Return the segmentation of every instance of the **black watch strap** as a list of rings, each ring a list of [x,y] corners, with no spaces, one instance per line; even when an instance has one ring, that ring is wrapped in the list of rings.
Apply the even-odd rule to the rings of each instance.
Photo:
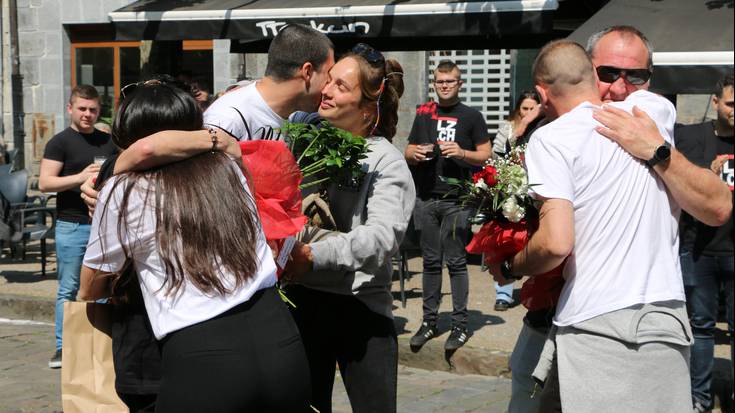
[[[513,257],[504,260],[501,264],[501,274],[505,279],[512,280],[516,280],[521,278],[522,277],[514,276],[513,274],[512,263]]]
[[[664,140],[663,144],[656,148],[653,157],[645,162],[649,167],[653,167],[658,164],[669,160],[671,155],[671,144]]]

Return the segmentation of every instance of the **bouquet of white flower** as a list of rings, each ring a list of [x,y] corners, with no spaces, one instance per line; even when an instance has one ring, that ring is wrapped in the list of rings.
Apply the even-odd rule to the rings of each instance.
[[[509,154],[502,158],[489,160],[484,168],[473,175],[472,181],[446,180],[457,187],[463,205],[473,207],[476,212],[472,219],[473,223],[483,224],[466,248],[469,253],[484,254],[486,263],[499,263],[517,253],[527,245],[530,236],[538,225],[538,212],[541,204],[528,195],[529,188],[534,184],[529,184],[524,166],[524,156],[525,146],[517,146]],[[532,277],[524,283],[521,292],[521,303],[529,310],[547,309],[553,306],[558,300],[564,281],[562,277],[563,264],[549,272]]]
[[[472,219],[473,223],[482,224],[492,221],[507,221],[511,223],[521,223],[530,212],[533,217],[537,209],[537,203],[528,195],[529,185],[526,171],[523,165],[523,154],[526,146],[517,146],[509,154],[501,158],[488,160],[483,169],[473,174],[472,182],[448,178],[444,178],[446,182],[455,186],[463,205],[472,208],[477,212]]]

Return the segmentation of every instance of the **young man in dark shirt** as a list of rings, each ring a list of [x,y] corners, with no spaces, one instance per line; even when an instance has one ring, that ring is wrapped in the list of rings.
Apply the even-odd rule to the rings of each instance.
[[[714,407],[711,390],[715,326],[717,319],[719,290],[723,289],[726,299],[726,312],[732,355],[733,347],[733,287],[734,269],[733,216],[723,226],[713,227],[698,221],[683,211],[680,223],[680,258],[691,325],[695,340],[691,352],[691,366],[692,394],[695,411],[708,412]],[[725,181],[732,192],[735,164],[733,157],[735,143],[734,128],[733,74],[722,79],[718,84],[712,102],[717,111],[717,120],[680,127],[675,132],[676,146],[691,162],[711,170]]]
[[[441,296],[442,272],[443,261],[447,265],[450,277],[453,304],[452,329],[445,346],[446,350],[455,350],[465,344],[469,336],[466,328],[468,315],[467,306],[469,285],[465,250],[470,232],[470,210],[462,207],[451,187],[443,181],[443,177],[469,179],[473,167],[482,166],[490,156],[490,146],[486,122],[480,112],[461,103],[458,96],[462,83],[458,66],[452,61],[444,60],[434,70],[434,81],[438,102],[429,102],[417,109],[416,116],[409,137],[409,144],[405,151],[405,157],[411,168],[417,191],[415,215],[415,227],[421,231],[421,244],[423,259],[423,324],[411,340],[412,347],[421,347],[438,333],[436,325]]]
[[[95,129],[94,125],[99,116],[100,107],[98,91],[92,86],[80,85],[73,88],[67,108],[70,118],[70,127],[55,135],[46,145],[40,168],[39,189],[44,192],[57,192],[57,217],[55,225],[55,239],[57,258],[57,271],[59,283],[56,302],[55,328],[56,344],[56,351],[49,363],[49,368],[60,368],[62,354],[63,302],[75,300],[79,285],[81,264],[86,249],[91,223],[87,208],[80,196],[79,186],[90,176],[96,176],[100,168],[100,160],[115,153],[116,149],[108,134]]]

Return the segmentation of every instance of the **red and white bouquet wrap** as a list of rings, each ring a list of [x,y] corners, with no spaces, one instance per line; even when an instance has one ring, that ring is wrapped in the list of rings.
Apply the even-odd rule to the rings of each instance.
[[[254,197],[263,230],[269,246],[277,253],[276,262],[280,276],[295,242],[295,237],[310,220],[302,211],[302,190],[309,188],[317,194],[323,194],[324,204],[328,206],[326,195],[326,186],[333,183],[341,185],[359,185],[364,175],[360,161],[365,158],[368,151],[367,141],[361,137],[323,123],[317,125],[300,123],[287,123],[280,129],[287,141],[264,140],[244,141],[239,143],[242,153],[243,166]]]
[[[538,228],[538,203],[528,193],[530,186],[524,164],[524,154],[525,146],[517,146],[505,157],[489,160],[483,169],[473,174],[472,181],[447,180],[460,188],[462,204],[475,209],[475,215],[472,219],[473,224],[482,224],[465,249],[472,254],[484,254],[485,264],[499,263],[521,251],[527,245],[530,235]],[[563,264],[549,272],[531,277],[525,282],[521,291],[521,303],[530,310],[547,309],[554,306],[558,300],[564,281],[562,277]]]
[[[284,248],[286,240],[296,235],[304,226],[307,222],[307,218],[302,212],[302,198],[299,186],[302,180],[302,174],[295,158],[285,143],[281,141],[266,140],[240,141],[243,163],[255,202],[266,239],[272,249],[279,252],[277,259],[283,254],[288,255],[292,246]],[[285,263],[279,262],[278,270],[279,276]]]

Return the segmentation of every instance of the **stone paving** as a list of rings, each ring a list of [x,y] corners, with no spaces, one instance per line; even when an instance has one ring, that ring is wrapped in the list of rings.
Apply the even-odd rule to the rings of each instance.
[[[47,361],[51,354],[48,337],[53,334],[53,326],[47,323],[21,324],[14,320],[0,319],[0,395],[0,413],[61,413],[60,388],[60,370],[52,370],[47,367]],[[398,382],[398,411],[402,413],[462,413],[466,412],[501,413],[506,411],[510,393],[510,380],[478,375],[467,375],[461,376],[449,373],[424,370],[400,366]],[[338,376],[335,383],[333,401],[334,413],[347,413],[351,412],[344,388]]]

